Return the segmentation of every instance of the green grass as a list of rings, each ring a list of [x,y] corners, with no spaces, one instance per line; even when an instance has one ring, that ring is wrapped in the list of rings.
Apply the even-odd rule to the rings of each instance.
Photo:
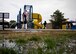
[[[38,45],[39,42],[44,42],[47,46],[44,46],[43,48],[40,48],[39,45],[37,49],[34,48],[32,48],[33,49],[29,48],[28,54],[36,54],[37,53],[37,54],[63,54],[65,52],[65,50],[67,50],[67,52],[66,52],[67,54],[70,52],[69,49],[66,44],[69,42],[69,39],[70,41],[72,40],[76,40],[76,32],[65,32],[63,31],[63,32],[43,32],[43,33],[18,33],[16,34],[16,33],[13,33],[13,34],[7,34],[7,36],[5,35],[5,38],[7,38],[7,39],[14,39],[17,44],[22,45],[29,43],[29,41],[32,41],[35,42]],[[3,39],[2,35],[0,35],[0,39]],[[43,49],[46,49],[44,53]],[[57,47],[59,47],[59,49],[57,50]],[[72,39],[70,40],[70,39]]]
[[[27,40],[31,41],[39,41],[41,39],[37,36],[33,36]]]
[[[24,39],[16,39],[15,42],[19,45],[23,45],[28,42]]]
[[[54,49],[56,46],[56,41],[52,38],[48,37],[47,36],[45,40],[44,38],[44,42],[47,44],[47,49]]]
[[[17,52],[12,49],[6,48],[0,48],[0,54],[17,54]]]

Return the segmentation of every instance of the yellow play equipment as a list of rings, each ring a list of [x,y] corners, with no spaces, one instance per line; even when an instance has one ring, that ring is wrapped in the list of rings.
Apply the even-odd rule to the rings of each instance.
[[[41,25],[42,17],[41,15],[37,13],[33,13],[33,17],[34,29],[38,29],[42,28],[42,23]]]

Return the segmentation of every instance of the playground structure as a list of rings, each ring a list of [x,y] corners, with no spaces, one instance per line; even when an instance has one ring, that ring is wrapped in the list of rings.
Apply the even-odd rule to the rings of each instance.
[[[33,23],[34,23],[34,29],[39,29],[42,28],[42,24],[41,24],[42,22],[41,21],[42,21],[42,18],[40,14],[37,13],[33,13]],[[41,23],[40,22],[41,22]]]
[[[38,13],[33,13],[33,6],[31,5],[24,5],[24,10],[22,14],[21,13],[21,8],[17,17],[17,29],[42,29],[42,28],[46,29],[46,24],[45,27],[43,24],[42,26],[42,16]],[[76,25],[73,25],[73,23],[76,23],[76,21],[66,21],[69,19],[63,19],[62,25],[62,29],[76,29]],[[43,23],[45,24],[47,23]]]
[[[76,21],[66,21],[62,23],[62,29],[76,29]]]
[[[31,5],[24,5],[24,11],[21,18],[21,8],[17,17],[17,29],[41,29],[42,27],[42,23],[41,25],[42,20],[42,16],[41,15],[37,13],[33,13],[33,6]],[[22,19],[22,20],[21,21],[21,19]]]

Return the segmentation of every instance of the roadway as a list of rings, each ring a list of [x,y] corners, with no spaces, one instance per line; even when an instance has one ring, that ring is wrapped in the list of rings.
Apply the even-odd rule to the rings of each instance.
[[[58,31],[56,32],[68,31],[68,32],[71,31],[69,32],[75,31],[76,31],[76,30],[68,29],[5,29],[5,31],[9,31],[18,32],[35,32],[48,31]],[[1,29],[0,31],[2,31]]]

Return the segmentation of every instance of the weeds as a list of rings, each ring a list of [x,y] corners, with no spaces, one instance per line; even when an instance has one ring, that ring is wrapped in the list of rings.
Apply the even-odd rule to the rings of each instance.
[[[40,39],[40,38],[36,36],[33,36],[29,39],[27,40],[32,41],[39,41]]]
[[[17,52],[12,49],[6,48],[0,48],[0,54],[17,54]]]
[[[24,39],[18,39],[14,41],[19,45],[23,45],[28,42]]]
[[[45,40],[44,38],[44,41],[47,45],[47,49],[54,49],[56,46],[56,41],[53,39],[48,37],[47,36]]]
[[[17,44],[21,45],[21,46],[24,45],[25,47],[24,50],[28,50],[26,52],[27,52],[26,54],[69,54],[72,53],[72,54],[75,54],[76,52],[74,52],[74,51],[76,51],[75,45],[74,47],[70,46],[70,47],[68,47],[69,46],[69,44],[72,40],[76,40],[76,33],[75,32],[72,33],[72,32],[63,32],[62,33],[61,32],[59,33],[59,32],[56,32],[56,33],[53,32],[53,34],[49,32],[49,33],[44,33],[40,35],[40,34],[35,35],[35,34],[28,34],[28,35],[23,35],[18,37],[18,36],[16,36],[17,38],[15,38],[15,41]],[[3,49],[0,49],[0,54],[1,54],[1,50],[3,50]],[[71,52],[74,48],[75,50],[73,51],[73,52]],[[39,46],[43,46],[43,47],[39,47]],[[12,38],[13,39],[15,36]],[[21,35],[20,33],[19,35]],[[5,52],[6,50],[4,50]],[[13,54],[15,54],[14,52]],[[10,50],[7,50],[10,51]],[[58,34],[56,35],[56,34]],[[42,43],[44,43],[42,44]],[[27,44],[25,45],[25,44]],[[39,45],[39,44],[41,44]],[[2,37],[2,36],[1,37]],[[1,38],[0,38],[1,39]],[[74,43],[75,44],[75,43]],[[74,53],[73,52],[74,52]]]

